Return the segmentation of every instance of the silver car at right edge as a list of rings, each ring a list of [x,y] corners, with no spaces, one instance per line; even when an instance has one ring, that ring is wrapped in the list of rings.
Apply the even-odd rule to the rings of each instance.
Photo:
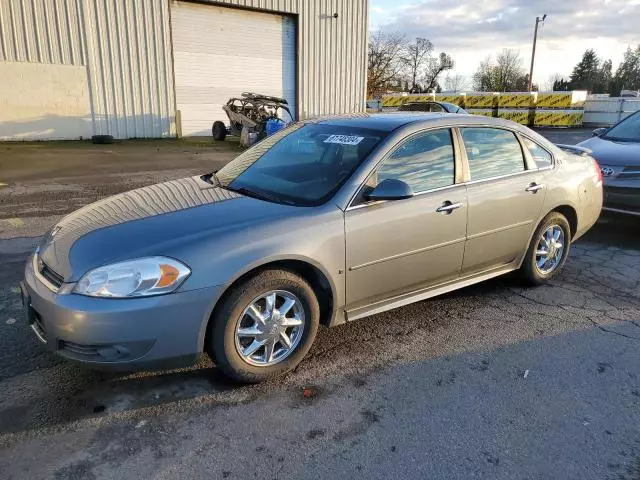
[[[591,154],[598,162],[602,170],[605,196],[603,210],[618,213],[640,216],[640,110],[610,128],[601,128],[594,130],[594,136],[580,143],[579,146],[589,149]]]

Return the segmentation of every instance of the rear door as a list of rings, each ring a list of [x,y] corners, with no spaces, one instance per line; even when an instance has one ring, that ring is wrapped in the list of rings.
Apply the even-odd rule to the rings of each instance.
[[[347,266],[346,279],[347,309],[351,310],[458,277],[462,263],[467,220],[466,187],[455,180],[461,178],[456,162],[454,143],[451,130],[446,128],[418,133],[405,140],[381,162],[369,178],[360,195],[346,211],[345,220]],[[379,202],[367,201],[363,192],[372,189],[381,181],[390,178],[402,180],[412,188],[415,196],[409,199]]]
[[[470,274],[507,265],[519,258],[527,248],[529,239],[543,205],[545,196],[544,172],[529,164],[525,157],[522,145],[514,133],[506,129],[481,127],[466,127],[460,129],[469,168],[468,197],[468,224],[462,274]]]

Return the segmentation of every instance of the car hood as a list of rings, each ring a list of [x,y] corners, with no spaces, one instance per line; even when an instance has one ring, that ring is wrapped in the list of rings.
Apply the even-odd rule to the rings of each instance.
[[[212,185],[197,177],[191,177],[144,187],[107,198],[86,206],[65,217],[43,239],[39,247],[39,257],[49,268],[69,282],[75,282],[90,269],[113,262],[153,255],[166,255],[171,245],[186,239],[205,235],[210,238],[227,229],[239,228],[285,215],[296,207],[268,202],[244,196]]]
[[[578,146],[584,147],[593,151],[592,156],[598,161],[600,165],[625,166],[640,165],[640,143],[630,142],[623,142],[608,140],[605,138],[593,137],[578,144]]]

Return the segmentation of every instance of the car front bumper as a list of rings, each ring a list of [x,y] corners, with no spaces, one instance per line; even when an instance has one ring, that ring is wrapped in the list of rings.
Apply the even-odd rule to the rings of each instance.
[[[625,186],[610,185],[604,184],[604,201],[603,210],[640,216],[640,185],[631,187]]]
[[[131,370],[175,366],[194,361],[202,350],[208,320],[220,288],[214,287],[143,298],[123,299],[94,298],[70,293],[57,293],[36,274],[31,258],[27,263],[21,288],[26,320],[40,341],[55,353],[72,360],[97,367]]]

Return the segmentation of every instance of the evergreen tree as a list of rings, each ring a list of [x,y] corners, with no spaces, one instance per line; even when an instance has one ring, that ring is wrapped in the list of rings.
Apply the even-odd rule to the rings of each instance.
[[[597,87],[598,80],[600,76],[600,60],[593,49],[589,49],[585,51],[581,60],[574,68],[570,78],[570,89],[575,90],[587,90],[593,92],[595,87]]]
[[[612,72],[612,60],[607,60],[602,63],[596,83],[594,87],[593,93],[608,93],[610,92],[613,75]]]
[[[611,92],[612,95],[618,96],[623,89],[630,90],[640,90],[640,44],[634,49],[628,48],[624,55],[624,58],[622,62],[619,66],[612,81]]]
[[[563,78],[559,78],[555,80],[554,80],[552,89],[554,90],[552,91],[565,91],[569,90],[570,84],[571,83]]]

